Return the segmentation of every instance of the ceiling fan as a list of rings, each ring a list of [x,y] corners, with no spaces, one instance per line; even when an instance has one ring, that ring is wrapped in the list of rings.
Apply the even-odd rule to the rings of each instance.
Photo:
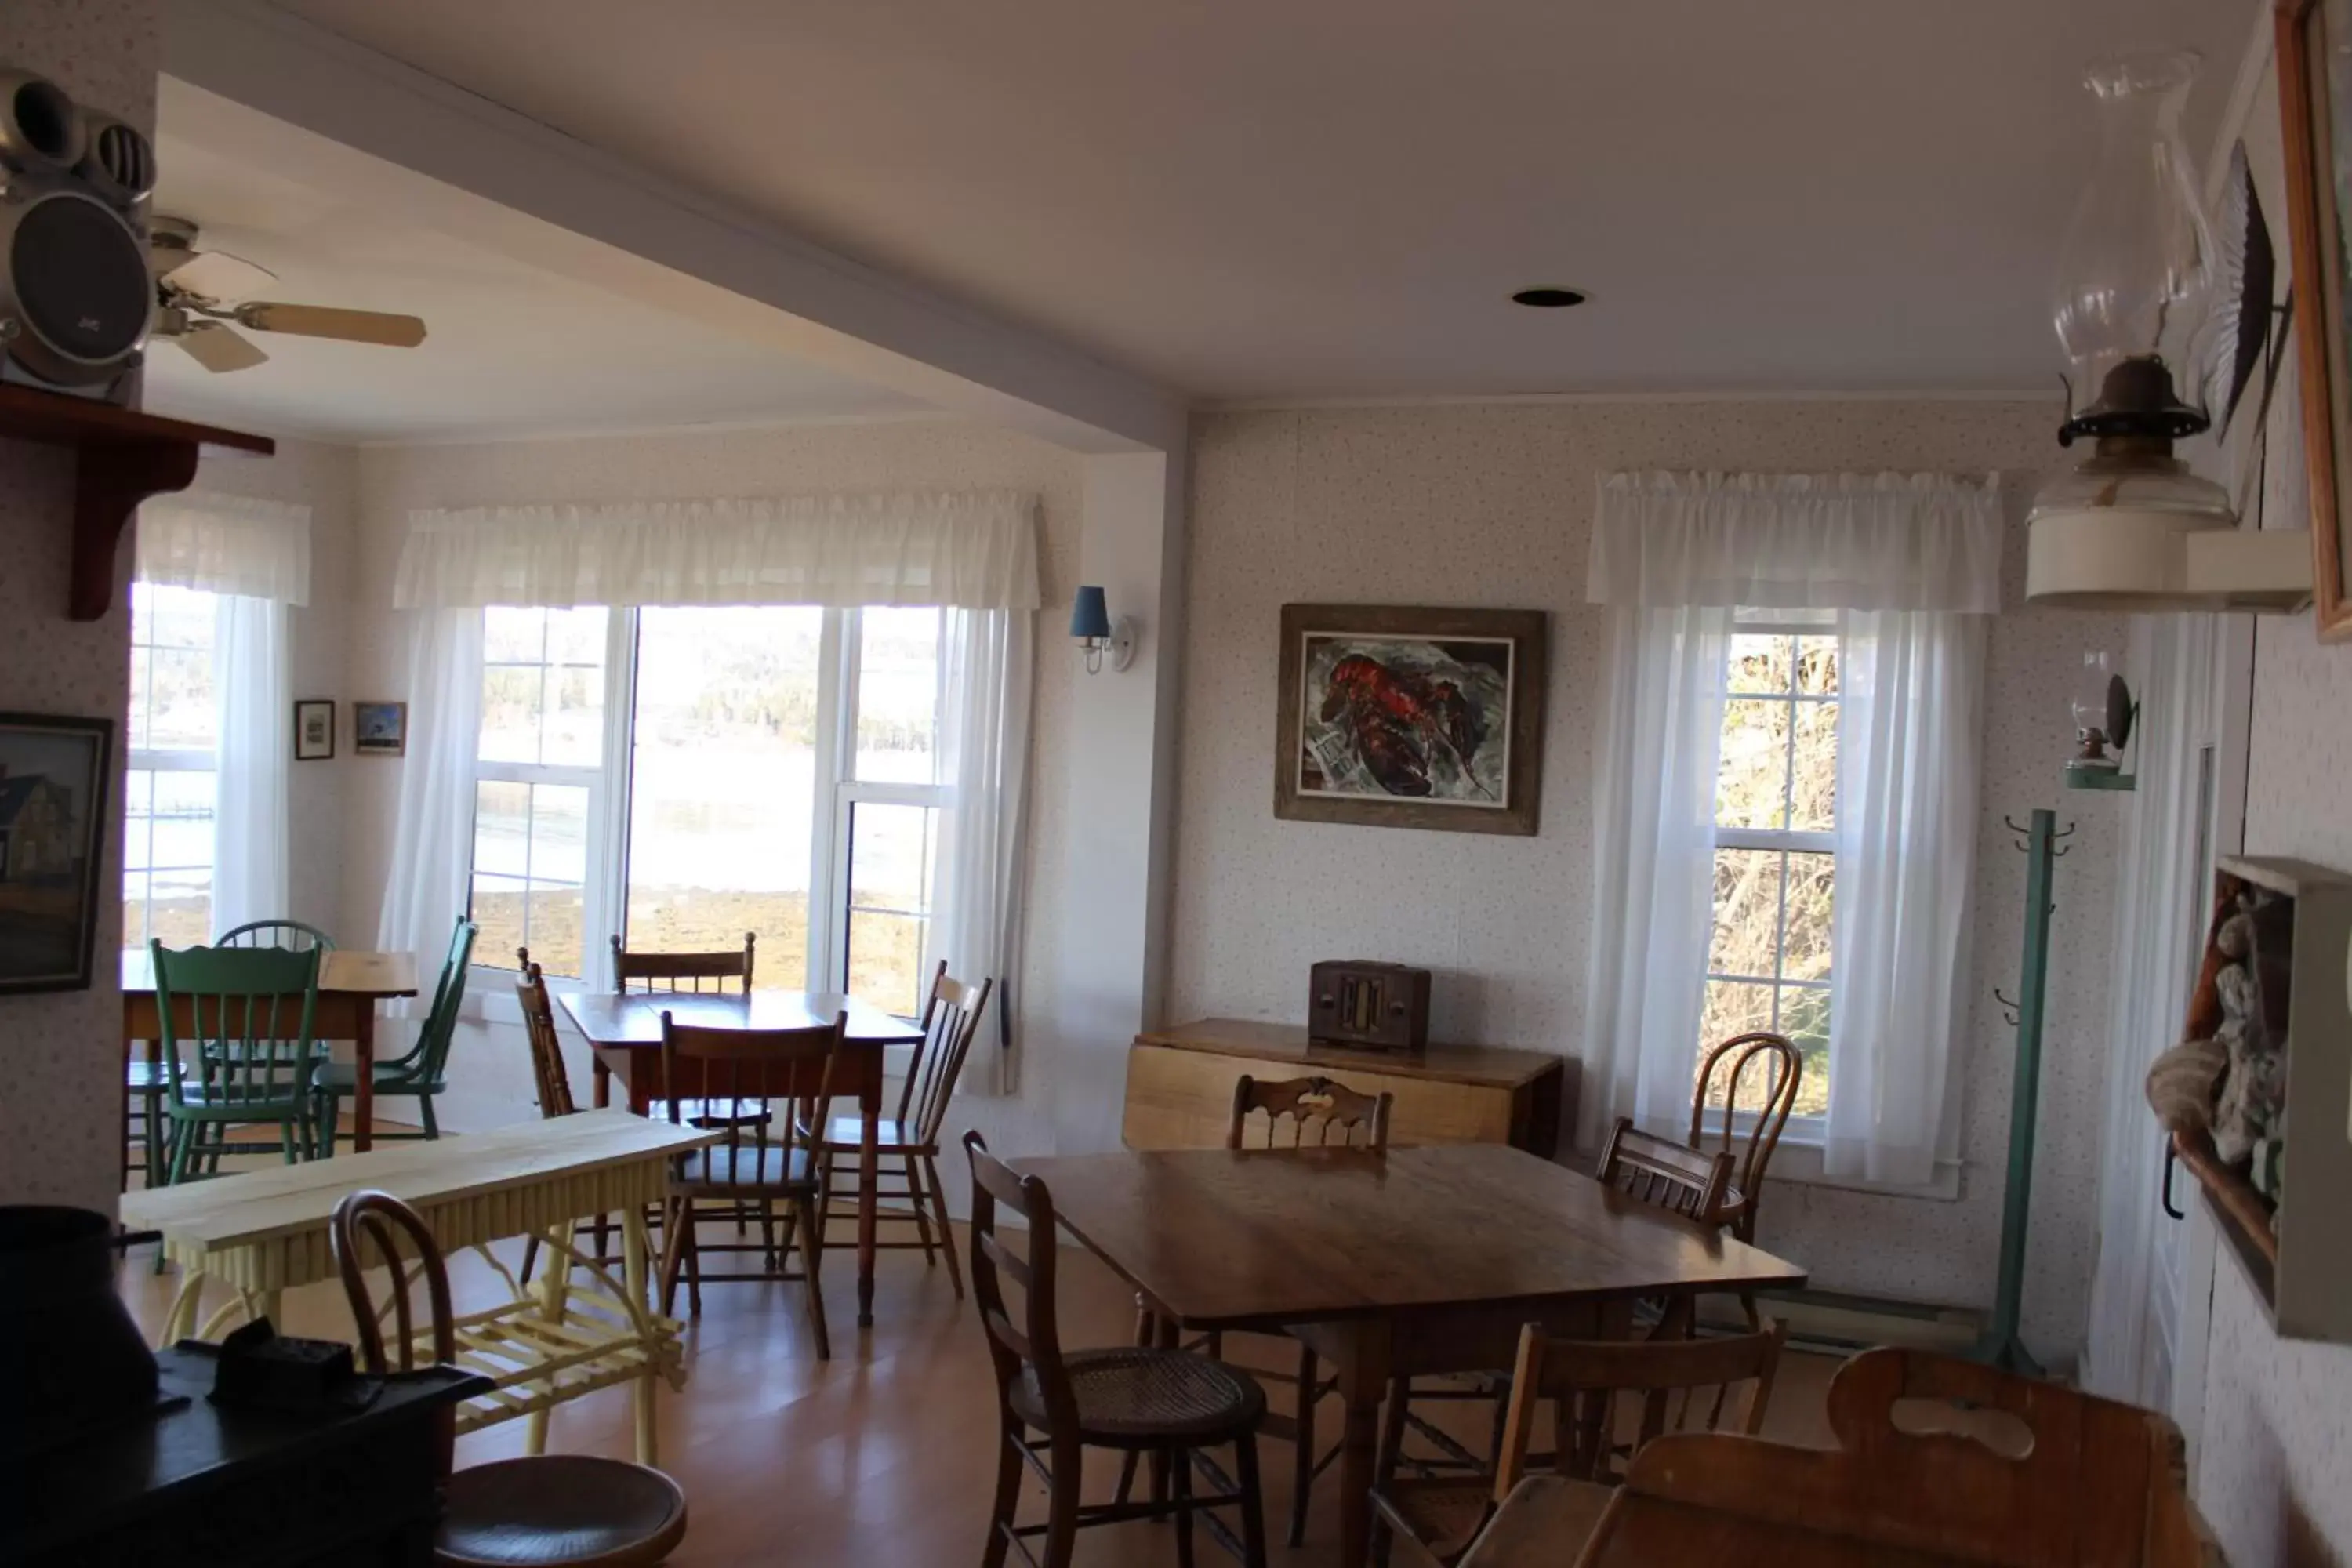
[[[278,282],[274,273],[228,253],[196,248],[197,225],[184,219],[158,216],[151,222],[150,261],[158,296],[152,335],[175,342],[211,373],[227,373],[264,363],[269,356],[236,329],[402,347],[417,347],[426,337],[425,322],[415,316],[253,300],[252,296]]]

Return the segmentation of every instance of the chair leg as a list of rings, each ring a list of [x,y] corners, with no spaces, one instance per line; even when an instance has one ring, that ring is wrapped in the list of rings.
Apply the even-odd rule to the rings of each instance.
[[[829,1337],[821,1289],[820,1276],[822,1254],[821,1223],[814,1196],[804,1196],[794,1201],[798,1226],[789,1216],[786,1222],[785,1245],[790,1247],[794,1228],[799,1230],[805,1278],[807,1309],[819,1360],[830,1360]]]
[[[527,1238],[526,1247],[519,1278],[521,1284],[528,1285],[533,1271],[539,1248],[539,1237],[534,1234]]]
[[[910,1153],[905,1157],[905,1171],[909,1199],[920,1245],[925,1257],[927,1268],[937,1266],[936,1251],[930,1226],[927,1217],[922,1180],[918,1172],[916,1156]]]
[[[1083,1448],[1075,1437],[1054,1439],[1050,1448],[1050,1468],[1052,1482],[1049,1493],[1048,1528],[1039,1568],[1069,1568],[1077,1528],[1083,1478]]]
[[[940,1237],[940,1248],[944,1256],[955,1298],[960,1301],[964,1299],[964,1289],[954,1237],[949,1217],[946,1196],[936,1161],[926,1155],[920,1162],[928,1174],[931,1203]]]
[[[1139,1347],[1150,1347],[1158,1342],[1155,1317],[1143,1304],[1143,1299],[1139,1293],[1137,1298],[1137,1320],[1133,1343]],[[1123,1505],[1129,1500],[1139,1464],[1139,1453],[1131,1449],[1123,1454],[1119,1477],[1115,1494],[1115,1501]]]
[[[428,1140],[438,1140],[440,1136],[434,1103],[435,1096],[430,1093],[421,1092],[417,1096],[420,1118],[425,1138]]]
[[[1266,1568],[1267,1553],[1261,1481],[1255,1432],[1244,1433],[1235,1443],[1236,1479],[1241,1498],[1244,1568]],[[1298,1545],[1305,1515],[1306,1484],[1302,1481],[1290,1544]],[[1306,1437],[1306,1428],[1302,1427],[1302,1445]],[[1311,1464],[1307,1472],[1311,1477]]]
[[[1015,1524],[1018,1500],[1025,1466],[1017,1448],[1020,1432],[1008,1421],[1000,1431],[999,1465],[987,1538],[982,1558],[982,1568],[1004,1568],[1010,1545],[1008,1533]]]
[[[1303,1544],[1309,1501],[1316,1469],[1317,1440],[1315,1423],[1318,1363],[1315,1352],[1302,1344],[1299,1352],[1294,1456],[1294,1490],[1286,1544],[1296,1549]],[[1244,1447],[1251,1450],[1250,1468],[1255,1469],[1254,1439],[1244,1439]]]
[[[1192,1504],[1192,1454],[1187,1449],[1176,1448],[1168,1452],[1176,1548],[1177,1568],[1196,1568],[1194,1535],[1194,1513]]]

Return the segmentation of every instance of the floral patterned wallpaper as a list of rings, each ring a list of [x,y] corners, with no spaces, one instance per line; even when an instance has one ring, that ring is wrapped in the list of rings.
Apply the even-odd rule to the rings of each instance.
[[[110,897],[101,905],[97,981],[88,993],[0,997],[0,1201],[69,1203],[113,1211],[122,1121],[122,1049],[118,981],[106,961],[119,944],[119,904]],[[71,453],[0,441],[0,710],[117,718],[128,707],[127,599],[100,623],[77,624],[64,618],[73,498]],[[144,126],[152,125],[161,17],[155,0],[7,0],[0,8],[0,62],[48,76],[76,98]],[[120,884],[121,829],[115,817],[106,837],[107,886]],[[131,552],[123,549],[118,569],[126,583]]]

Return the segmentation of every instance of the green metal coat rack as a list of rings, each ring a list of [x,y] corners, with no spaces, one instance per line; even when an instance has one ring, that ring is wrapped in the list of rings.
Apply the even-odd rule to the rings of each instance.
[[[1971,1352],[1972,1358],[2009,1371],[2040,1378],[2044,1371],[2024,1347],[2019,1331],[2036,1132],[2050,931],[2055,859],[2069,852],[2060,842],[2076,831],[2073,826],[2059,829],[2053,810],[2036,809],[2023,827],[2005,816],[2005,825],[2026,838],[2016,846],[2028,855],[2026,915],[2018,994],[2013,1001],[1996,991],[1996,997],[2011,1010],[2017,1040],[1999,1280],[1992,1321]]]

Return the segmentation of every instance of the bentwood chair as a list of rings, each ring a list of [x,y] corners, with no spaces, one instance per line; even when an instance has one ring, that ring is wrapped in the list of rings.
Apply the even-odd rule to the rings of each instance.
[[[274,1123],[286,1163],[311,1156],[317,1148],[311,1132],[312,1076],[319,1064],[312,1033],[320,950],[296,952],[273,947],[166,949],[159,940],[151,940],[163,1064],[169,1082],[163,1111],[172,1128],[164,1182],[174,1184],[194,1176],[215,1173],[232,1127]]]
[[[1786,1329],[1776,1321],[1769,1330],[1731,1339],[1597,1342],[1553,1339],[1531,1323],[1522,1330],[1494,1476],[1387,1480],[1372,1493],[1376,1531],[1408,1545],[1415,1560],[1451,1568],[1526,1474],[1537,1406],[1551,1403],[1559,1447],[1553,1458],[1561,1476],[1590,1486],[1593,1523],[1634,1452],[1668,1431],[1730,1430],[1751,1436],[1761,1431]],[[1639,1396],[1639,1417],[1629,1442],[1622,1442],[1619,1395]],[[1577,1542],[1562,1541],[1559,1562],[1573,1561]]]
[[[882,1121],[878,1128],[877,1202],[904,1202],[905,1211],[881,1210],[882,1218],[913,1225],[916,1238],[876,1242],[878,1249],[923,1251],[927,1268],[943,1253],[956,1299],[962,1300],[963,1288],[937,1161],[945,1116],[994,986],[992,978],[973,985],[950,977],[943,961],[938,964],[922,1020],[923,1037],[903,1083],[895,1116]],[[858,1116],[831,1120],[820,1145],[824,1165],[827,1220],[855,1218],[856,1206],[836,1205],[842,1173],[855,1169],[862,1149],[863,1121]],[[904,1186],[891,1185],[893,1175],[903,1173]]]
[[[761,1272],[714,1275],[713,1279],[804,1281],[807,1310],[820,1359],[829,1359],[829,1341],[819,1282],[823,1252],[822,1173],[815,1130],[822,1127],[846,1023],[845,1012],[825,1026],[788,1029],[750,1030],[679,1024],[667,1011],[662,1014],[661,1089],[669,1122],[681,1122],[682,1091],[690,1081],[696,1093],[732,1102],[782,1100],[784,1115],[723,1123],[721,1142],[677,1156],[669,1183],[662,1310],[671,1312],[681,1269],[688,1281],[690,1310],[699,1316],[702,1253],[759,1255]],[[764,1218],[759,1241],[705,1244],[698,1237],[698,1220],[719,1217],[705,1204],[722,1204],[725,1216],[738,1216],[746,1204],[758,1205]],[[784,1263],[796,1242],[803,1258],[801,1271],[788,1271]],[[776,1206],[784,1208],[779,1237],[766,1216]]]
[[[990,1154],[976,1131],[963,1139],[971,1169],[971,1278],[993,1368],[1001,1416],[997,1479],[982,1568],[1003,1568],[1013,1550],[1034,1568],[1068,1568],[1078,1528],[1142,1519],[1173,1518],[1178,1563],[1192,1564],[1196,1520],[1250,1568],[1265,1568],[1266,1554],[1255,1438],[1266,1408],[1264,1392],[1245,1372],[1182,1350],[1128,1346],[1065,1352],[1056,1314],[1056,1215],[1050,1193],[1040,1179],[1017,1174]],[[1082,1456],[1087,1447],[1149,1456],[1170,1476],[1169,1498],[1086,1505],[1081,1500]],[[1027,1526],[1017,1522],[1025,1471],[1035,1475],[1048,1489],[1047,1519]],[[1010,1207],[1026,1225],[1025,1253],[1015,1250],[998,1226],[999,1205]],[[1235,1470],[1231,1481],[1204,1452],[1231,1445]],[[1238,1510],[1241,1539],[1211,1510]],[[1196,1497],[1192,1486],[1196,1468],[1214,1489]],[[1008,1304],[1007,1285],[1020,1293],[1019,1306]]]
[[[1738,1035],[1712,1047],[1703,1060],[1695,1091],[1687,1142],[1692,1149],[1705,1151],[1711,1142],[1736,1160],[1731,1184],[1719,1208],[1718,1223],[1737,1239],[1752,1244],[1756,1236],[1758,1205],[1769,1166],[1793,1108],[1802,1079],[1804,1060],[1791,1041],[1780,1034],[1759,1032]],[[1739,1298],[1751,1329],[1760,1328],[1760,1316],[1753,1292],[1742,1292]],[[1716,1124],[1711,1132],[1706,1123],[1712,1112]]]
[[[409,1097],[417,1100],[420,1131],[376,1130],[374,1136],[379,1141],[438,1139],[439,1135],[434,1101],[446,1088],[446,1068],[462,1006],[472,947],[478,935],[478,926],[462,915],[457,919],[431,1003],[415,1045],[399,1058],[373,1064],[373,1093],[379,1104],[387,1097]],[[356,1063],[328,1063],[320,1068],[317,1081],[321,1134],[330,1147],[339,1134],[342,1097],[356,1094]]]
[[[674,1479],[649,1467],[589,1455],[539,1455],[453,1470],[446,1449],[434,1561],[441,1568],[648,1568],[664,1561],[684,1537],[688,1521],[686,1498]],[[359,1363],[369,1374],[381,1377],[415,1370],[420,1341],[430,1348],[434,1363],[454,1363],[456,1342],[449,1284],[439,1246],[421,1218],[401,1200],[379,1190],[347,1194],[332,1211],[329,1237],[357,1331]],[[389,1300],[380,1309],[367,1283],[368,1245],[389,1275]],[[415,1331],[411,1283],[422,1279],[427,1298],[423,1332]],[[381,1327],[388,1315],[394,1333],[388,1348]]]

